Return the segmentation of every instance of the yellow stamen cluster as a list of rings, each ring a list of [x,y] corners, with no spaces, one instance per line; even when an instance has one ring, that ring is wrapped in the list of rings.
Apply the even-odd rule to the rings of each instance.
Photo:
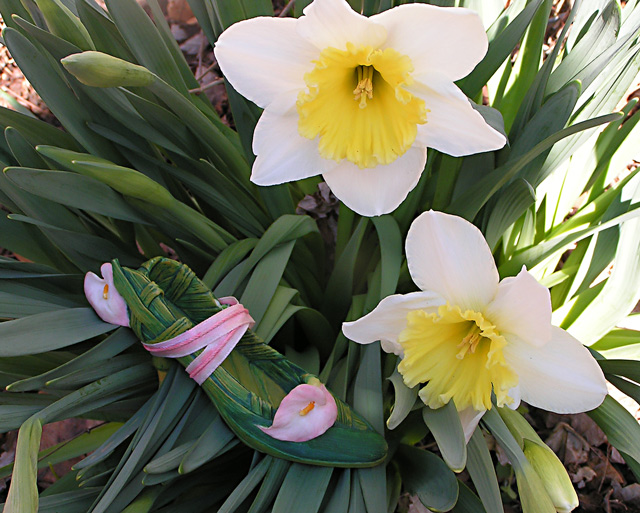
[[[107,284],[105,284],[103,290],[103,298],[104,300],[108,300],[109,285]]]
[[[358,82],[355,89],[353,90],[354,98],[357,102],[359,99],[359,107],[362,109],[367,106],[367,99],[373,99],[373,74],[374,68],[371,66],[358,66],[357,69]]]

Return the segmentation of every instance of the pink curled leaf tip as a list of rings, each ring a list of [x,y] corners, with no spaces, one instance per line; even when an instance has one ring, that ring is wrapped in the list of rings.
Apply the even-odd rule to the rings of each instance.
[[[335,423],[337,416],[337,406],[334,398],[324,385],[318,382],[318,385],[306,384],[298,385],[285,396],[275,414],[273,424],[269,427],[258,426],[262,431],[273,438],[284,441],[303,442],[313,439],[323,434]]]
[[[129,320],[126,302],[114,286],[112,263],[104,263],[100,268],[103,279],[91,272],[86,273],[84,281],[84,291],[87,299],[99,317],[105,322],[122,326],[129,327]]]
[[[226,358],[231,352],[249,328],[253,325],[254,321],[246,309],[233,298],[222,298],[226,300],[234,300],[224,304],[231,304],[187,331],[171,339],[156,343],[142,343],[148,351],[157,356],[175,358],[189,355],[203,348],[203,351],[185,368],[191,378],[201,385]]]

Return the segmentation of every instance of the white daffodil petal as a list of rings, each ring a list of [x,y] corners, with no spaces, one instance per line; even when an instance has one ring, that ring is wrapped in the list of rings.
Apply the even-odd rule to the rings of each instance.
[[[319,53],[315,47],[299,36],[296,30],[297,19],[289,18],[258,17],[234,24],[222,33],[215,45],[215,56],[225,77],[238,92],[264,109],[277,97],[288,92],[293,106],[299,91],[305,88],[304,74],[313,68],[313,60],[318,58]]]
[[[502,134],[490,126],[478,112],[474,110],[465,94],[444,75],[436,71],[419,75],[414,75],[415,83],[407,87],[410,92],[425,101],[425,105],[428,110],[426,123],[418,126],[417,141],[426,146],[434,148],[442,152],[456,157],[490,151],[498,150],[506,144],[506,139]]]
[[[380,340],[383,348],[386,352],[401,355],[403,350],[397,341],[399,333],[406,328],[408,313],[415,310],[422,310],[433,313],[445,301],[435,293],[427,292],[415,292],[404,295],[400,294],[389,296],[383,299],[374,310],[363,317],[355,321],[343,323],[342,330],[348,339],[361,344],[368,344]]]
[[[513,334],[528,343],[539,347],[545,345],[551,337],[551,301],[548,289],[540,284],[525,268],[515,277],[509,277],[500,282],[496,296],[483,313],[496,325],[501,334]]]
[[[381,24],[387,29],[387,39],[383,47],[393,48],[411,58],[416,74],[436,69],[448,77],[451,81],[455,81],[469,74],[482,59],[487,52],[488,42],[484,27],[480,18],[474,11],[462,8],[445,8],[422,3],[402,5],[373,16],[371,20]]]
[[[438,212],[429,211],[420,215],[411,225],[406,240],[406,251],[409,270],[413,280],[422,290],[436,292],[451,304],[459,306],[462,310],[469,309],[480,312],[496,295],[499,277],[491,252],[480,230],[463,218]]]
[[[251,181],[259,185],[273,185],[317,175],[335,166],[335,162],[323,159],[317,151],[317,140],[312,140],[301,137],[297,130],[298,119],[294,111],[287,115],[274,114],[268,109],[263,112],[255,129],[253,143],[253,151],[257,156],[252,169]]]
[[[472,407],[468,407],[463,410],[458,412],[463,429],[465,440],[468,443],[474,432],[479,422],[486,411],[485,409],[480,411],[476,410]]]
[[[534,406],[558,413],[577,413],[592,410],[601,404],[607,393],[606,382],[602,371],[596,361],[582,344],[563,329],[552,326],[551,339],[544,347],[535,347],[515,337],[509,337],[507,345],[504,350],[506,361],[518,375],[522,400]]]
[[[382,165],[372,168],[362,169],[345,159],[330,171],[323,173],[323,177],[335,195],[348,207],[363,216],[376,216],[386,214],[395,210],[417,184],[426,162],[426,149],[412,147],[404,155],[387,165]]]
[[[520,386],[518,385],[509,390],[508,396],[514,401],[505,405],[513,410],[517,409],[520,405],[521,401],[521,395]]]
[[[358,45],[377,48],[386,40],[386,31],[384,27],[353,11],[346,0],[315,0],[303,10],[304,17],[299,18],[297,28],[298,34],[321,50],[330,47],[344,50],[349,42]]]

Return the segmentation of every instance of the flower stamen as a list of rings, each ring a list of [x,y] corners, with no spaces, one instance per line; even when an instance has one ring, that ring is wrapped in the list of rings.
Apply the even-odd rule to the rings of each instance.
[[[306,416],[309,412],[313,410],[315,406],[315,401],[310,401],[306,407],[299,411],[299,415],[302,416]]]
[[[107,284],[105,284],[103,290],[103,298],[104,300],[108,300],[109,285]]]
[[[373,73],[374,69],[373,66],[356,66],[358,82],[356,87],[353,91],[354,96],[354,100],[359,101],[359,107],[362,109],[367,106],[367,99],[373,99]]]
[[[461,350],[456,354],[456,358],[461,360],[469,351],[471,354],[475,353],[476,349],[482,338],[481,331],[480,327],[477,324],[473,323],[467,334],[457,346]]]

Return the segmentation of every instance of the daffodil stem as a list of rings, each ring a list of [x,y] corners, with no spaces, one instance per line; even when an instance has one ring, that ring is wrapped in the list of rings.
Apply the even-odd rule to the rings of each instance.
[[[201,93],[213,87],[224,83],[224,78],[220,78],[220,79],[215,80],[198,88],[190,89],[188,92],[198,94],[196,93]]]
[[[289,1],[284,7],[278,16],[278,17],[282,17],[286,16],[291,9],[294,5],[296,0],[289,0]]]

